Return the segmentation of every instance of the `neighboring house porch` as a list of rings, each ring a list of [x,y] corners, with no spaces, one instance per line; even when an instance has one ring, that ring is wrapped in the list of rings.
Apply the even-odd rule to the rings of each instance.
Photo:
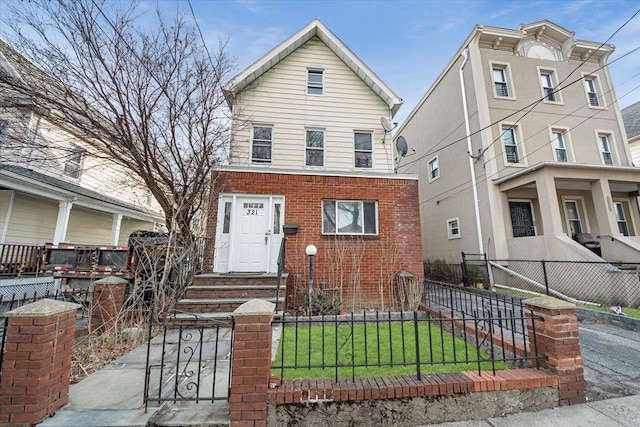
[[[573,239],[578,235],[586,232],[600,241],[601,258],[609,262],[636,262],[640,257],[640,214],[637,201],[640,178],[640,170],[632,167],[545,162],[492,181],[499,187],[501,206],[495,207],[497,219],[501,214],[504,221],[494,221],[495,235],[504,233],[509,259],[549,259],[602,261],[600,257]]]
[[[63,242],[92,245],[127,245],[128,237],[132,231],[142,229],[153,229],[159,224],[163,224],[162,217],[103,194],[60,179],[19,166],[9,165],[1,165],[0,170],[0,244],[20,244],[33,245],[47,242],[57,244]]]

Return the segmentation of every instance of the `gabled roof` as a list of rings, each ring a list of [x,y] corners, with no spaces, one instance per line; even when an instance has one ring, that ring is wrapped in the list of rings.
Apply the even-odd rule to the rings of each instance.
[[[628,140],[630,140],[636,137],[640,136],[640,101],[621,110],[621,113]]]
[[[337,56],[375,93],[388,105],[394,116],[404,101],[388,87],[373,71],[318,19],[315,19],[304,27],[233,78],[223,86],[223,91],[230,107],[233,108],[233,100],[236,94],[241,91],[312,38],[317,37]]]

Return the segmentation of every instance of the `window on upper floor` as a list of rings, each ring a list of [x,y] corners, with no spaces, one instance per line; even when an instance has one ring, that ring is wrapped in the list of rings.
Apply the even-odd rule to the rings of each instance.
[[[597,84],[598,86],[597,78],[594,76],[586,76],[584,80],[585,89],[588,101],[590,107],[602,107],[600,98],[598,94],[598,89]]]
[[[252,136],[251,159],[253,164],[270,164],[272,160],[272,155],[273,127],[269,126],[253,126],[252,131]]]
[[[320,167],[324,166],[324,144],[325,134],[324,130],[312,129],[306,129],[306,140],[305,144],[306,148],[305,153],[305,166],[313,166]]]
[[[447,233],[448,239],[456,239],[461,237],[459,223],[459,219],[457,216],[456,218],[452,218],[447,220]]]
[[[555,92],[556,78],[554,70],[540,70],[540,79],[542,91],[544,102],[560,103],[561,102],[559,93]]]
[[[324,78],[323,80],[324,75],[323,70],[313,69],[309,69],[307,72],[307,93],[314,95],[323,95],[323,86]]]
[[[436,157],[430,160],[428,164],[429,172],[429,182],[431,182],[439,178],[440,176],[439,165],[439,161],[437,155]]]
[[[609,165],[613,165],[613,158],[611,150],[611,147],[609,139],[609,135],[600,133],[598,135],[598,141],[602,160],[604,164]]]
[[[507,71],[506,66],[498,65],[493,65],[492,71],[494,84],[495,94],[498,97],[510,97],[507,78]]]
[[[501,135],[504,147],[504,151],[506,158],[506,162],[509,164],[517,164],[521,163],[521,156],[516,129],[516,127],[512,125],[504,126],[502,128],[502,133]]]
[[[378,235],[378,205],[376,201],[343,200],[322,200],[322,234],[328,234],[351,235]]]
[[[76,179],[78,179],[80,176],[82,168],[82,162],[84,155],[84,150],[77,146],[72,145],[68,150],[66,161],[64,168],[64,175]]]
[[[354,164],[356,168],[373,168],[373,136],[371,132],[354,132]]]
[[[552,135],[552,142],[554,153],[555,160],[561,162],[568,162],[568,152],[566,138],[566,131],[558,129],[552,129],[551,133]]]

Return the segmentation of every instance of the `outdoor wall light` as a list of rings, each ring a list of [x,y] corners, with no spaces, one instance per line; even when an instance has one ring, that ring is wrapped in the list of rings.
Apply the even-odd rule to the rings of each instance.
[[[313,315],[312,314],[312,304],[313,282],[313,259],[317,252],[317,247],[313,245],[308,245],[305,250],[306,255],[309,256],[309,295],[308,299],[309,311],[309,316]]]

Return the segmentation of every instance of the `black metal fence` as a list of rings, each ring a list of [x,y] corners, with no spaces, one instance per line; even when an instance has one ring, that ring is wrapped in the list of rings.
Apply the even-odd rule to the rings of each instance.
[[[526,321],[527,312],[522,303],[523,298],[484,290],[436,282],[425,280],[425,302],[428,307],[440,309],[444,309],[450,316],[469,315],[476,317],[482,317],[491,318],[494,323],[493,327],[506,331],[512,340],[527,344]]]
[[[477,370],[478,373],[503,369],[510,365],[525,366],[537,365],[538,357],[535,343],[526,343],[529,347],[522,353],[511,351],[505,346],[498,345],[502,336],[502,343],[515,334],[498,325],[524,325],[533,318],[532,312],[501,314],[497,320],[492,310],[484,313],[471,312],[452,317],[439,312],[435,316],[424,312],[385,312],[307,317],[284,317],[273,322],[281,329],[278,352],[271,369],[282,378],[330,378],[401,374],[421,376],[428,373],[468,370]]]
[[[89,290],[73,290],[69,291],[53,290],[46,289],[44,292],[35,291],[18,293],[14,292],[10,297],[0,293],[0,376],[2,371],[2,364],[5,344],[6,330],[8,323],[8,318],[4,315],[7,312],[25,305],[34,302],[44,299],[51,299],[61,301],[65,301],[80,304],[80,308],[76,314],[76,327],[82,326],[86,325],[89,320],[90,312],[90,308],[93,296],[93,292]]]
[[[173,315],[160,322],[150,324],[147,351],[144,391],[145,412],[150,404],[160,404],[167,401],[174,402],[184,401],[203,402],[227,401],[229,396],[233,331],[233,320],[205,320],[196,314],[191,314],[188,319],[178,319]]]

